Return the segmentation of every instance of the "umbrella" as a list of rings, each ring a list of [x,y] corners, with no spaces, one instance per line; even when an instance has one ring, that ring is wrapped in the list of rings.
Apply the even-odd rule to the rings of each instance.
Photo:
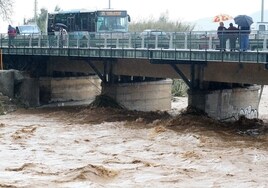
[[[220,14],[216,16],[214,16],[213,21],[214,22],[221,22],[233,19],[233,17],[227,14]]]
[[[56,23],[55,26],[66,28],[68,27],[64,24],[62,23],[61,23]]]
[[[252,17],[245,15],[239,15],[235,17],[234,20],[236,24],[242,27],[249,27],[253,22],[253,21]]]

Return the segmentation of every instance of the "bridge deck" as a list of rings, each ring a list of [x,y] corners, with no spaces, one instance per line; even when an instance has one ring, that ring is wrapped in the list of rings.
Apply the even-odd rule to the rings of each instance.
[[[36,47],[28,48],[16,47],[18,48],[2,48],[2,53],[6,55],[20,55],[51,56],[74,57],[97,58],[112,58],[149,59],[156,63],[172,63],[197,61],[204,62],[212,61],[214,62],[218,61],[223,62],[241,62],[264,63],[268,63],[268,51],[250,51],[246,52],[232,51],[226,51],[220,52],[216,50],[192,50],[170,49],[155,49],[119,48],[121,49],[115,48],[40,48]]]
[[[117,61],[113,65],[113,73],[119,75],[144,76],[166,78],[173,78],[185,76],[185,79],[191,80],[193,75],[193,65],[196,66],[202,65],[202,67],[195,67],[194,75],[200,79],[207,81],[225,82],[234,83],[268,84],[268,70],[267,72],[268,52],[266,47],[267,37],[255,36],[255,40],[251,40],[251,44],[258,44],[258,48],[245,51],[222,51],[216,50],[219,41],[209,34],[203,38],[198,35],[194,35],[182,33],[175,34],[167,40],[157,39],[144,39],[136,38],[128,34],[123,34],[118,38],[109,38],[109,36],[97,39],[76,39],[68,38],[65,46],[60,48],[59,45],[59,37],[55,35],[55,45],[49,47],[47,36],[42,35],[36,38],[26,37],[28,38],[17,38],[13,41],[15,45],[14,47],[7,47],[8,39],[3,36],[0,40],[0,47],[4,56],[14,57],[18,56],[31,57],[49,57],[49,63],[53,63],[54,70],[64,70],[81,72],[86,71],[98,70],[100,75],[107,73],[104,67],[104,62],[100,63],[103,59],[107,60],[111,59]],[[70,59],[75,59],[75,58],[83,60],[75,63],[66,63]],[[85,60],[92,60],[91,68],[88,68],[88,61],[84,66]],[[63,60],[56,60],[52,58],[64,58],[64,63],[59,62]],[[179,70],[182,74],[178,75]]]

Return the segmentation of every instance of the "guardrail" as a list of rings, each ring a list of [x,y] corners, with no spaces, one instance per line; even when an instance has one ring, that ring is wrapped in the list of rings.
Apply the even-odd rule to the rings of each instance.
[[[9,47],[14,48],[19,47],[23,47],[27,48],[31,47],[46,48],[89,48],[93,47],[102,48],[138,48],[145,49],[143,48],[158,49],[174,49],[197,50],[219,50],[219,40],[217,36],[217,31],[212,31],[196,32],[170,32],[163,35],[153,35],[147,36],[140,33],[89,33],[80,38],[71,33],[63,37],[59,35],[50,36],[48,35],[18,35],[11,41],[10,40],[7,34],[1,34],[0,43],[0,48]],[[252,31],[250,35],[249,50],[254,51],[265,51],[268,47],[267,41],[268,37],[268,33],[258,32]],[[236,43],[236,49],[239,50],[239,45],[240,38],[239,34]],[[229,40],[227,40],[226,45],[227,51],[229,48]],[[8,45],[10,41],[12,46]],[[228,32],[226,36],[228,39]]]

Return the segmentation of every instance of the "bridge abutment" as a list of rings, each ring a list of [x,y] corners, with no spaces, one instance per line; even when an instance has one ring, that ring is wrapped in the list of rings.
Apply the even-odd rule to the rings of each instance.
[[[39,84],[38,79],[34,78],[30,78],[28,74],[27,73],[15,70],[4,70],[0,71],[0,92],[12,99],[13,98],[18,98],[24,105],[32,107],[39,106]]]
[[[46,77],[40,78],[39,83],[40,81],[40,99],[42,103],[64,102],[73,101],[93,101],[96,95],[100,94],[101,91],[100,82],[99,78],[95,76],[86,76],[82,77],[59,77],[61,78]]]
[[[158,81],[153,81],[122,83],[116,83],[112,84],[106,83],[102,83],[102,93],[116,100],[120,104],[126,108],[130,110],[147,111],[158,111],[156,110],[165,111],[171,109],[171,90],[172,80],[160,80]]]
[[[14,98],[14,85],[15,75],[14,70],[1,70],[0,73],[0,92],[9,97],[10,98]]]
[[[17,89],[16,93],[21,102],[25,104],[26,106],[33,107],[40,106],[39,89],[39,81],[37,78],[33,78],[27,77],[23,79],[19,85],[19,86]]]
[[[259,95],[259,91],[260,87],[258,86],[250,86],[246,88],[223,89],[210,91],[208,90],[196,90],[188,92],[188,105],[199,109],[205,112],[214,119],[218,120],[231,121],[238,120],[240,116],[244,115],[246,117],[250,119],[254,118],[258,118]]]

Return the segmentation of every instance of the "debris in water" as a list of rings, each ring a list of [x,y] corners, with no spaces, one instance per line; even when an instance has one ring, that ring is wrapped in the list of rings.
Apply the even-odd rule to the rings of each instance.
[[[114,99],[106,95],[98,95],[98,97],[97,95],[95,99],[90,105],[90,107],[108,107],[113,108],[124,109],[121,105],[117,103]]]

